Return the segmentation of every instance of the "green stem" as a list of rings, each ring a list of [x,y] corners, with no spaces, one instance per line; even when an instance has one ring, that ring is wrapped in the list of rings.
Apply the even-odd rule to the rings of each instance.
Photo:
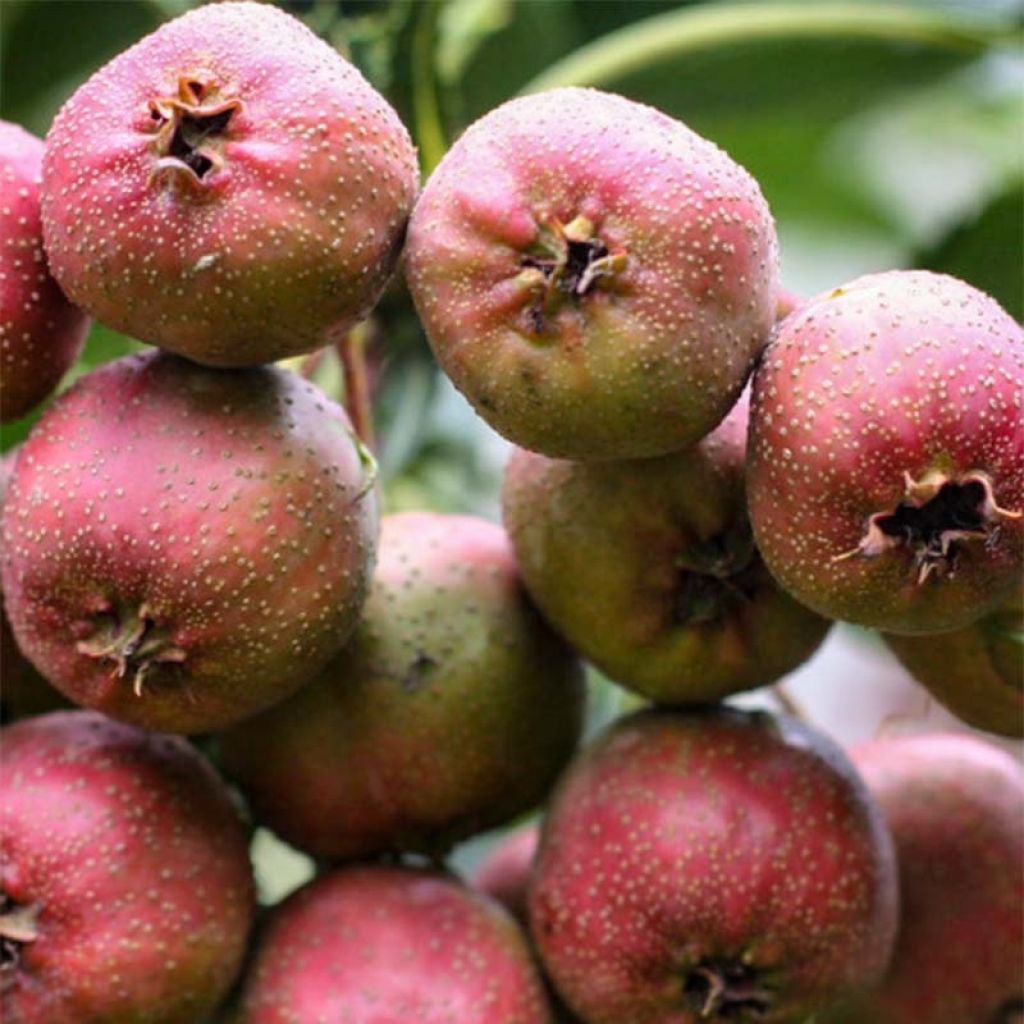
[[[725,45],[782,39],[812,39],[817,38],[872,39],[901,44],[914,43],[940,48],[981,52],[994,43],[1007,41],[1014,36],[1004,23],[993,19],[957,17],[920,7],[875,5],[858,3],[761,3],[687,8],[657,15],[607,35],[556,62],[524,86],[522,94],[569,85],[601,86],[665,60]]]
[[[421,4],[412,45],[412,71],[415,132],[424,176],[428,176],[440,161],[448,148],[441,116],[434,57],[437,21],[441,5],[440,0],[427,0]]]

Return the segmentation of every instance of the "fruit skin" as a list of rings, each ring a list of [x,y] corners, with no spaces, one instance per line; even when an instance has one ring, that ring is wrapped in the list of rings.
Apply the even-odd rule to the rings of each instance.
[[[74,701],[153,730],[195,733],[222,727],[281,699],[314,675],[339,648],[355,624],[370,576],[377,532],[376,501],[366,467],[344,412],[311,384],[286,371],[268,367],[235,372],[207,369],[167,354],[148,352],[108,364],[77,382],[40,419],[19,453],[3,519],[3,584],[7,611],[20,648],[44,676]]]
[[[220,741],[223,764],[249,798],[256,816],[293,845],[322,858],[353,858],[386,851],[409,851],[442,856],[454,842],[504,822],[535,806],[545,797],[576,746],[582,727],[584,688],[582,669],[573,652],[545,625],[523,591],[508,540],[500,527],[476,518],[428,513],[408,513],[383,518],[377,570],[359,625],[348,644],[312,682],[289,700],[234,727]]]
[[[69,702],[43,679],[20,651],[11,631],[3,601],[3,593],[0,587],[0,723],[5,724],[18,718],[67,707]],[[0,458],[0,516],[6,500],[7,489],[17,455],[17,449],[11,449]]]
[[[166,24],[97,71],[64,105],[47,136],[42,210],[46,247],[55,276],[70,297],[107,325],[211,366],[247,366],[309,351],[337,337],[369,313],[393,273],[419,182],[415,150],[397,114],[350,63],[293,17],[269,4],[221,3],[202,6]]]
[[[976,728],[1011,737],[1024,737],[1024,652],[1020,638],[1024,633],[1024,591],[1018,591],[996,609],[969,626],[954,632],[924,637],[882,634],[884,640],[903,665],[932,696],[960,719]]]
[[[256,903],[246,833],[225,787],[203,757],[178,737],[155,735],[80,709],[38,717],[4,728],[0,800],[0,875],[4,913],[0,913],[4,960],[1,1015],[7,1024],[190,1024],[205,1019],[226,993],[241,965]],[[31,908],[33,941],[15,941],[16,912]]]
[[[439,363],[491,427],[519,446],[555,457],[588,459],[644,457],[664,454],[695,442],[715,427],[736,400],[774,321],[778,283],[776,231],[756,181],[717,147],[658,110],[594,89],[565,88],[512,100],[481,118],[454,144],[427,183],[410,222],[405,264],[410,291]]]
[[[530,927],[546,970],[569,1007],[590,1024],[695,1024],[699,1021],[801,1022],[839,993],[877,982],[887,966],[895,932],[898,902],[892,844],[879,813],[843,753],[824,736],[788,719],[721,708],[701,712],[645,711],[619,721],[572,764],[550,802],[529,892]]]
[[[47,269],[40,219],[39,196],[44,143],[17,125],[0,119],[0,422],[6,423],[20,418],[51,394],[79,354],[89,327],[88,317],[68,301]]]
[[[540,831],[539,825],[532,823],[518,829],[504,837],[477,866],[472,875],[472,886],[500,902],[519,921],[525,923],[527,919],[527,883],[537,850]]]
[[[954,278],[922,271],[896,271],[866,276],[807,303],[782,322],[754,377],[747,493],[756,541],[771,572],[796,598],[823,614],[898,633],[930,633],[961,628],[997,606],[1020,582],[1024,549],[1024,425],[1024,332],[992,299]],[[909,544],[896,519],[887,518],[893,537],[878,531],[878,517],[927,505],[930,513],[913,512],[919,523],[938,506],[930,501],[964,494],[973,491],[968,508],[942,513],[927,529],[928,542]]]
[[[892,966],[877,991],[854,1006],[826,1015],[822,1024],[968,1024],[1012,1024],[1024,1007],[1024,874],[1024,772],[1014,757],[981,740],[961,733],[884,738],[854,749],[853,759],[884,813],[896,844],[902,899],[900,930]]]
[[[548,620],[583,656],[616,682],[662,703],[698,704],[771,682],[800,665],[819,645],[831,624],[794,600],[773,581],[753,545],[744,496],[744,468],[748,405],[744,395],[723,423],[694,447],[660,458],[614,462],[569,462],[516,449],[507,464],[503,492],[503,514],[527,588]]]
[[[354,866],[318,877],[273,911],[243,991],[237,1024],[291,1024],[298,1021],[345,1021],[390,1024],[550,1024],[551,1014],[522,932],[499,905],[442,874],[415,869],[383,866]]]

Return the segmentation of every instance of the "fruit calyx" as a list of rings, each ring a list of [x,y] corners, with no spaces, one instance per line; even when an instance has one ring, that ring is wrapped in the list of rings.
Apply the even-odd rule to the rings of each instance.
[[[683,982],[683,994],[687,1008],[698,1014],[699,1019],[744,1022],[756,1022],[766,1018],[772,1006],[772,993],[761,981],[755,968],[742,962],[705,959],[686,972]]]
[[[14,983],[15,974],[20,960],[22,947],[38,939],[38,930],[37,921],[39,913],[39,906],[32,904],[28,905],[18,904],[5,893],[0,892],[0,989],[5,990]]]
[[[898,547],[910,548],[918,572],[917,583],[922,585],[933,572],[940,576],[954,571],[959,543],[986,539],[1002,519],[1020,519],[1024,512],[1002,508],[996,503],[991,480],[979,470],[952,477],[939,470],[930,470],[917,481],[908,473],[904,473],[905,491],[903,500],[893,508],[870,516],[863,536],[855,548],[833,558],[834,563],[857,556],[872,558]]]
[[[542,222],[534,250],[522,258],[519,280],[536,294],[536,299],[529,309],[529,317],[535,333],[543,333],[546,316],[552,315],[567,301],[578,300],[592,291],[602,280],[614,277],[625,269],[628,259],[625,250],[611,251],[603,240],[596,236],[593,223],[586,217],[578,216],[566,225],[554,217]]]
[[[1024,1024],[1024,994],[1010,999],[1003,1004],[997,1011],[990,1024]]]
[[[134,693],[141,697],[145,678],[155,663],[183,663],[187,652],[173,644],[166,631],[157,626],[148,607],[143,603],[137,609],[101,615],[99,627],[91,638],[77,642],[77,652],[90,657],[113,662],[115,678],[121,679],[130,676]]]
[[[154,148],[158,158],[150,179],[167,178],[172,185],[200,192],[206,187],[208,178],[223,166],[224,160],[221,150],[232,118],[241,110],[242,102],[236,98],[219,99],[211,72],[201,72],[179,77],[177,95],[150,101],[150,116],[156,128]]]
[[[758,562],[751,535],[738,537],[718,537],[704,544],[688,547],[685,553],[677,556],[673,564],[678,574],[677,586],[673,594],[671,618],[674,625],[681,627],[694,626],[714,621],[723,615],[727,606],[736,600],[749,600],[756,575],[747,571]]]

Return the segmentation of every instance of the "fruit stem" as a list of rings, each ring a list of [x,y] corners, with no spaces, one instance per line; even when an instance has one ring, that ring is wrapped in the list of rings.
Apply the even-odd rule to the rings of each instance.
[[[337,341],[336,348],[343,372],[345,397],[345,407],[357,436],[365,447],[372,452],[376,447],[372,413],[372,403],[366,357],[366,345],[369,335],[368,324],[364,321],[353,328]]]
[[[424,177],[428,176],[441,160],[448,148],[441,116],[438,94],[435,55],[438,17],[442,4],[434,2],[422,3],[412,42],[412,71],[415,132]]]

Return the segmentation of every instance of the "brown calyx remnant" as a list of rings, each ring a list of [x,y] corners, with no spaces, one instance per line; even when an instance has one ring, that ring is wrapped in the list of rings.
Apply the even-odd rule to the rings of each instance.
[[[986,474],[977,471],[951,476],[940,470],[930,470],[917,481],[905,472],[905,499],[892,509],[872,515],[857,547],[836,557],[832,561],[840,561],[857,556],[876,557],[894,548],[905,547],[912,551],[918,574],[917,583],[922,585],[933,572],[940,576],[954,571],[959,544],[986,539],[1003,519],[1019,519],[1024,512],[1004,509],[996,503],[991,480]]]
[[[156,128],[154,150],[158,158],[151,176],[151,181],[163,176],[173,185],[200,192],[208,177],[224,165],[223,146],[232,118],[242,109],[242,101],[236,98],[220,98],[212,72],[201,71],[179,78],[177,95],[150,101],[150,116]]]
[[[759,980],[757,971],[749,965],[740,962],[720,960],[704,960],[687,972],[683,986],[683,993],[687,1008],[698,1014],[700,1018],[712,1021],[756,1022],[766,1017],[772,1005],[771,991]]]
[[[22,948],[27,944],[35,941],[38,937],[37,921],[39,910],[37,905],[21,905],[12,900],[6,893],[0,892],[0,990],[6,990],[14,984],[16,971],[19,963]]]
[[[78,652],[90,657],[113,662],[115,678],[131,677],[133,692],[141,697],[145,678],[155,663],[183,663],[187,652],[173,644],[166,632],[156,624],[148,607],[143,603],[136,609],[123,610],[118,613],[109,613],[101,616],[99,628],[91,638],[77,643]]]
[[[556,217],[543,222],[533,251],[522,258],[518,281],[536,293],[536,299],[527,312],[533,332],[539,334],[544,330],[546,317],[552,315],[568,300],[578,300],[593,290],[601,280],[613,277],[625,269],[628,258],[625,250],[610,251],[606,243],[596,236],[593,223],[585,217],[579,216],[564,226]]]
[[[752,536],[747,532],[738,537],[726,536],[715,538],[705,544],[689,546],[685,553],[676,557],[674,565],[678,572],[678,586],[673,597],[671,618],[674,625],[685,627],[711,622],[722,617],[728,605],[738,600],[749,600],[758,582],[759,574],[756,570],[760,560],[755,551]]]

